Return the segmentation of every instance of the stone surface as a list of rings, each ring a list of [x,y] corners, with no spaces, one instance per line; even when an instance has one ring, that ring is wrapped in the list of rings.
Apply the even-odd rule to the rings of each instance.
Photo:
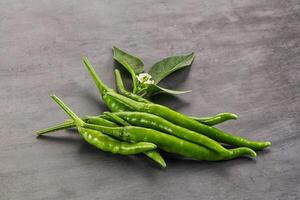
[[[300,95],[300,4],[299,0],[237,1],[202,1],[196,0],[176,1],[140,1],[136,0],[126,1],[93,0],[89,1],[41,1],[1,0],[0,5],[0,119],[1,123],[0,158],[0,199],[99,199],[103,200],[168,199],[204,199],[209,200],[226,199],[247,200],[254,199],[291,200],[299,199],[300,181],[299,109]],[[166,155],[167,169],[161,170],[143,156],[124,157],[102,152],[88,145],[74,132],[61,131],[39,139],[35,138],[34,131],[62,121],[66,116],[61,110],[49,97],[49,93],[55,93],[65,101],[77,114],[97,114],[105,110],[105,106],[101,103],[98,93],[81,60],[84,55],[88,56],[105,82],[113,86],[114,82],[113,69],[114,63],[111,58],[111,48],[113,44],[143,58],[147,69],[156,61],[167,56],[195,51],[196,59],[192,67],[181,71],[170,77],[161,84],[167,87],[179,89],[193,89],[192,93],[175,97],[163,95],[155,97],[156,101],[191,115],[210,115],[225,111],[231,111],[240,114],[240,120],[226,123],[219,128],[257,140],[270,140],[274,143],[270,149],[258,153],[257,159],[244,158],[223,162],[199,162],[183,160]]]

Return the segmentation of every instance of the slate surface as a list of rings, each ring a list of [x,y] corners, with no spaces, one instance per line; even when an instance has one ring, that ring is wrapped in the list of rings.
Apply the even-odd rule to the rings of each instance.
[[[144,199],[203,199],[207,200],[222,199],[278,199],[291,200],[300,198],[300,163],[299,126],[300,76],[299,72],[300,54],[300,4],[299,0],[237,1],[201,1],[197,0],[177,1],[136,1],[94,1],[39,1],[1,0],[0,5],[0,119],[1,123],[0,158],[0,199],[99,199],[104,200],[121,199],[125,200]],[[114,44],[143,58],[148,69],[156,61],[167,56],[195,51],[197,57],[192,67],[179,72],[162,84],[168,87],[180,89],[192,89],[194,92],[174,98],[164,95],[155,98],[156,101],[191,115],[209,115],[225,111],[231,111],[240,114],[240,120],[220,125],[222,129],[257,140],[270,140],[274,143],[270,149],[259,153],[256,160],[243,158],[230,161],[213,163],[180,160],[167,155],[168,169],[160,170],[143,156],[123,157],[101,152],[91,147],[81,140],[77,134],[63,131],[38,139],[33,135],[34,131],[62,121],[66,116],[49,97],[49,93],[56,93],[79,114],[97,114],[105,110],[91,79],[81,61],[82,56],[87,55],[95,66],[106,83],[113,85],[113,62],[111,58],[111,48]]]

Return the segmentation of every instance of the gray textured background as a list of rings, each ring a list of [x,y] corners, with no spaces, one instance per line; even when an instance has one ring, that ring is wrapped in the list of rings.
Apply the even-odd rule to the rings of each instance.
[[[130,200],[139,199],[203,199],[207,200],[220,199],[278,199],[291,200],[300,198],[300,164],[299,125],[300,77],[299,73],[300,53],[300,0],[239,1],[201,1],[197,0],[155,1],[112,1],[108,0],[74,1],[29,1],[1,0],[0,5],[0,115],[1,125],[0,156],[0,199],[101,199],[105,200],[120,199]],[[192,89],[194,92],[174,98],[164,95],[155,98],[156,101],[177,109],[182,112],[195,115],[209,115],[225,111],[237,112],[240,116],[239,121],[229,122],[219,127],[228,131],[257,140],[272,140],[273,146],[269,149],[259,153],[256,160],[244,158],[218,163],[186,161],[167,156],[168,169],[160,170],[143,156],[123,157],[99,151],[84,143],[78,135],[71,132],[62,131],[47,137],[38,139],[33,135],[34,131],[62,121],[66,116],[49,97],[49,93],[55,92],[59,96],[79,114],[97,114],[105,110],[91,79],[81,61],[82,56],[87,55],[95,66],[106,83],[113,85],[113,62],[111,58],[111,48],[114,44],[143,58],[148,69],[155,61],[167,56],[195,51],[196,59],[192,67],[179,72],[162,84],[168,87],[180,89]]]

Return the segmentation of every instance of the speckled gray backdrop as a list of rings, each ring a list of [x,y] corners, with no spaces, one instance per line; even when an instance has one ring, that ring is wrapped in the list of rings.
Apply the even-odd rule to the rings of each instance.
[[[58,0],[42,1],[1,0],[0,5],[0,117],[1,124],[0,157],[0,199],[94,199],[109,200],[120,199],[124,200],[199,199],[211,200],[224,199],[248,200],[252,199],[293,200],[299,199],[300,181],[299,107],[300,95],[300,0],[277,0],[259,1],[249,0],[213,1],[195,0],[123,1],[119,0],[63,1]],[[186,161],[167,156],[168,169],[161,170],[142,156],[130,157],[122,157],[99,151],[85,144],[76,133],[62,131],[37,140],[34,131],[61,121],[67,117],[49,97],[49,93],[56,93],[79,114],[97,114],[105,110],[91,79],[80,60],[84,55],[88,56],[105,82],[113,86],[113,69],[114,63],[111,58],[111,48],[114,44],[143,58],[147,69],[156,61],[167,56],[194,51],[197,55],[192,68],[180,71],[163,83],[167,87],[181,89],[192,89],[194,92],[174,98],[166,95],[157,96],[154,100],[191,115],[209,115],[225,111],[237,112],[241,118],[237,121],[229,122],[219,127],[228,131],[254,139],[272,141],[273,145],[270,149],[259,153],[257,159],[242,158],[231,161],[213,163]]]

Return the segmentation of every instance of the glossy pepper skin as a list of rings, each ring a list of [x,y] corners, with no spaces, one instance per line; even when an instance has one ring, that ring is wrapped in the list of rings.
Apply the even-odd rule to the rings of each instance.
[[[48,133],[57,131],[70,128],[76,127],[75,122],[72,120],[66,120],[65,122],[48,128],[37,131],[37,134],[40,135],[46,134]],[[165,161],[158,151],[154,150],[149,150],[151,151],[145,151],[141,153],[143,153],[148,157],[157,163],[161,168],[165,168],[167,165]],[[114,123],[107,120],[101,118],[97,116],[98,117],[94,116],[93,117],[89,117],[88,116],[89,120],[83,120],[86,122],[93,124],[111,127],[118,127],[118,125]],[[101,132],[98,133],[102,134]],[[90,130],[92,129],[87,129]]]
[[[61,107],[75,122],[77,127],[81,134],[82,130],[91,129],[106,133],[108,135],[119,138],[123,138],[121,139],[128,142],[133,142],[139,144],[144,145],[145,148],[156,148],[156,145],[162,149],[168,152],[172,153],[176,153],[180,155],[194,159],[201,160],[207,160],[212,161],[232,159],[240,156],[245,155],[256,156],[255,152],[250,149],[246,148],[242,148],[232,149],[232,154],[226,155],[221,153],[217,153],[208,149],[204,147],[181,139],[174,136],[170,135],[154,130],[145,128],[129,126],[123,127],[109,127],[90,124],[86,123],[82,120],[56,96],[54,95],[51,96]],[[88,139],[93,139],[90,135]]]
[[[85,138],[83,132],[87,130],[87,134],[88,133],[93,130],[89,129],[85,129],[81,127],[81,128],[77,126],[78,130],[83,137],[91,144],[95,146],[98,145],[97,147],[105,151],[109,151],[114,153],[118,153],[124,155],[126,155],[126,149],[131,150],[129,149],[130,145],[139,147],[139,150],[137,147],[137,149],[139,153],[143,153],[157,163],[160,167],[164,168],[167,166],[166,163],[163,158],[158,151],[154,150],[146,149],[143,151],[140,150],[142,145],[145,145],[142,143],[143,144],[138,143],[138,144],[134,143],[134,144],[123,143],[99,132],[100,138],[96,139],[95,138],[96,136],[96,132],[91,133],[90,136],[88,134]],[[64,123],[48,128],[38,131],[37,134],[40,135],[64,129],[71,128],[76,126],[76,122],[73,120],[66,120]],[[102,118],[96,117],[88,117],[81,119],[77,119],[77,121],[83,121],[89,123],[105,126],[112,127],[118,127],[118,125],[113,122],[107,120]],[[70,113],[71,110],[66,107],[61,100],[59,100],[56,96],[52,97],[52,98],[64,108]],[[114,145],[116,144],[118,145],[117,141],[118,142],[122,145],[116,146]],[[91,141],[86,139],[88,139],[88,138],[92,139]],[[120,152],[125,149],[125,152]],[[95,140],[98,141],[95,144]],[[100,142],[100,139],[104,139],[102,140]],[[132,150],[131,151],[135,149],[131,148]],[[129,150],[129,153],[134,154],[130,152]],[[115,151],[118,150],[118,152]],[[106,138],[104,137],[107,136]],[[107,145],[104,144],[106,143]]]
[[[152,143],[142,142],[132,144],[127,142],[121,142],[109,136],[105,135],[99,131],[98,131],[87,129],[81,126],[85,123],[85,122],[79,118],[73,117],[76,116],[59,98],[54,95],[50,96],[53,98],[56,103],[60,105],[63,110],[71,116],[72,116],[78,130],[81,136],[90,144],[104,151],[108,151],[112,153],[124,155],[129,155],[136,154],[155,149],[156,145]]]
[[[218,129],[198,122],[192,119],[185,115],[171,109],[165,106],[153,103],[149,104],[138,102],[126,97],[119,94],[108,92],[107,95],[115,98],[115,100],[119,101],[125,104],[133,110],[149,113],[159,116],[175,124],[200,133],[209,137],[217,141],[233,145],[239,147],[246,147],[250,148],[254,150],[260,150],[266,148],[272,144],[269,142],[265,142],[251,141],[241,137],[232,135],[228,133],[223,132]]]
[[[121,142],[117,140],[98,131],[87,129],[78,126],[78,130],[82,137],[90,144],[102,150],[103,151],[107,151],[115,154],[128,155],[138,154],[143,152],[152,150],[156,148],[155,144],[145,142],[135,143]]]
[[[132,142],[141,142],[141,141],[153,143],[157,145],[161,149],[167,152],[172,153],[178,154],[183,156],[197,160],[217,161],[222,160],[226,160],[236,158],[244,155],[248,155],[254,157],[257,155],[253,150],[244,147],[232,149],[230,154],[218,153],[200,145],[181,139],[171,135],[167,134],[151,129],[139,127],[132,126],[120,127],[108,127],[84,123],[83,127],[87,128],[101,131],[105,133],[114,137],[121,137],[123,141]]]
[[[168,129],[172,129],[172,124],[170,126],[170,123],[166,121],[168,123],[163,123],[157,116],[145,113],[143,113],[129,112],[132,120],[130,121],[131,120],[126,121],[119,116],[120,113],[113,113],[105,112],[104,115],[113,120],[117,123],[124,126],[131,126],[131,125],[128,121],[132,122],[137,121],[147,121],[151,123],[152,122],[158,122],[164,125]],[[227,159],[236,158],[233,156],[240,156],[243,154],[241,153],[250,155],[254,157],[256,156],[255,152],[250,149],[246,148],[239,148],[235,149],[227,150],[217,143],[215,144],[210,144],[212,145],[216,145],[221,147],[223,151],[215,151],[221,154]],[[96,129],[100,129],[102,128],[98,126]],[[178,131],[183,131],[185,130],[179,129],[178,130]],[[122,112],[123,115],[125,113],[126,117],[127,116],[125,112]],[[173,128],[173,129],[176,133],[176,128]],[[115,134],[115,137],[123,137],[121,136],[116,136]],[[151,151],[150,150],[151,156],[153,151]],[[149,115],[148,119],[147,115]],[[142,119],[138,118],[142,117]],[[151,126],[149,123],[147,124]],[[148,135],[147,137],[150,135],[146,133]],[[88,123],[87,126],[89,126]],[[196,133],[195,133],[195,134],[199,135]],[[179,132],[177,133],[180,134]]]
[[[133,112],[117,112],[112,114],[116,115],[124,120],[135,126],[149,128],[164,132],[175,136],[194,143],[199,144],[217,152],[224,153],[229,153],[230,155],[230,152],[217,142],[203,135],[185,128],[176,125],[156,115],[150,114],[151,113]]]
[[[144,152],[144,154],[153,160],[157,163],[163,168],[165,168],[167,166],[166,163],[163,158],[158,151],[154,150],[150,151]],[[131,124],[130,124],[126,121],[121,118],[114,113],[104,112],[104,116],[107,116],[109,120],[110,119],[116,123],[117,123],[123,126],[131,126]]]

